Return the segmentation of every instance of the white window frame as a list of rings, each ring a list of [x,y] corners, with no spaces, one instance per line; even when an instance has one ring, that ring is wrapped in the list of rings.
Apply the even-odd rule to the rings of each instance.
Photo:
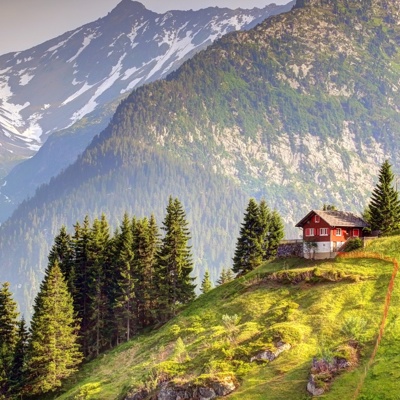
[[[315,228],[306,228],[305,236],[307,237],[311,237],[315,236]]]
[[[320,228],[320,236],[327,236],[329,235],[328,230],[328,228]]]
[[[315,222],[316,223],[320,223],[320,216],[316,215],[315,216],[314,220]]]
[[[342,236],[342,228],[336,228],[335,231],[335,236]]]
[[[358,228],[353,228],[353,237],[360,237],[360,229]],[[357,235],[354,233],[357,232]]]

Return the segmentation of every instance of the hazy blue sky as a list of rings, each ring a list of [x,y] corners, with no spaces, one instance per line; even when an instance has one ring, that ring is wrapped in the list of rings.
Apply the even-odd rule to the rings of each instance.
[[[104,16],[118,4],[121,0],[0,0],[0,55],[9,52],[27,49],[75,28]],[[291,0],[172,0],[168,1],[156,0],[142,0],[141,2],[149,9],[160,13],[174,9],[198,9],[213,6],[235,8],[244,8],[263,7],[270,3],[285,4]]]

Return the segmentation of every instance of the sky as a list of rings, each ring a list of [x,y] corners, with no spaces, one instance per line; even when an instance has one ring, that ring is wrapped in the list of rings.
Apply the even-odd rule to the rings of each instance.
[[[118,4],[121,0],[0,0],[0,55],[9,52],[25,50],[68,31],[72,30],[106,15]],[[150,10],[161,13],[174,9],[183,10],[191,9],[195,10],[212,6],[235,8],[250,8],[257,7],[261,8],[271,3],[280,4],[286,4],[290,0],[171,0],[167,1],[157,0],[139,0]]]

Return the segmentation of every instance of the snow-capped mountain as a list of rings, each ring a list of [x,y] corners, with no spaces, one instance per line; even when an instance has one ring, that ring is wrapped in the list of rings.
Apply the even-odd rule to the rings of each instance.
[[[32,156],[53,132],[67,128],[98,107],[132,90],[138,86],[164,77],[179,66],[185,60],[210,44],[216,39],[233,30],[249,29],[269,16],[289,10],[293,4],[282,6],[270,5],[262,9],[255,8],[251,10],[211,8],[195,11],[171,11],[164,14],[159,14],[146,9],[141,3],[129,0],[123,1],[105,17],[23,52],[9,53],[0,57],[0,167],[5,171],[22,159]],[[0,171],[0,177],[6,173]]]

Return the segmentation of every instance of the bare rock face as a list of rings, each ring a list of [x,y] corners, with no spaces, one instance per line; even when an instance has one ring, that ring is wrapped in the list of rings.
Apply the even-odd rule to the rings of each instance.
[[[151,395],[145,390],[138,391],[127,396],[124,400],[183,400],[210,400],[221,396],[225,396],[233,392],[237,387],[235,380],[231,377],[227,377],[217,380],[210,380],[208,383],[201,386],[188,383],[184,385],[177,385],[171,382],[164,382],[159,387],[156,394]]]
[[[349,345],[342,347],[341,349],[347,356],[337,356],[329,360],[322,358],[320,359],[314,358],[312,362],[311,373],[307,385],[307,391],[314,396],[319,396],[327,391],[334,377],[345,371],[350,369],[353,366],[357,364],[358,360],[357,346],[355,346]]]
[[[313,374],[311,374],[309,380],[307,384],[307,391],[314,396],[318,396],[322,395],[325,391],[326,390],[322,387],[319,387],[317,381],[316,383],[315,378]]]
[[[251,362],[258,360],[272,361],[276,359],[281,353],[285,351],[290,350],[291,346],[290,344],[279,341],[276,345],[276,348],[272,350],[270,349],[263,351],[259,353],[255,356],[250,359],[250,363]]]

